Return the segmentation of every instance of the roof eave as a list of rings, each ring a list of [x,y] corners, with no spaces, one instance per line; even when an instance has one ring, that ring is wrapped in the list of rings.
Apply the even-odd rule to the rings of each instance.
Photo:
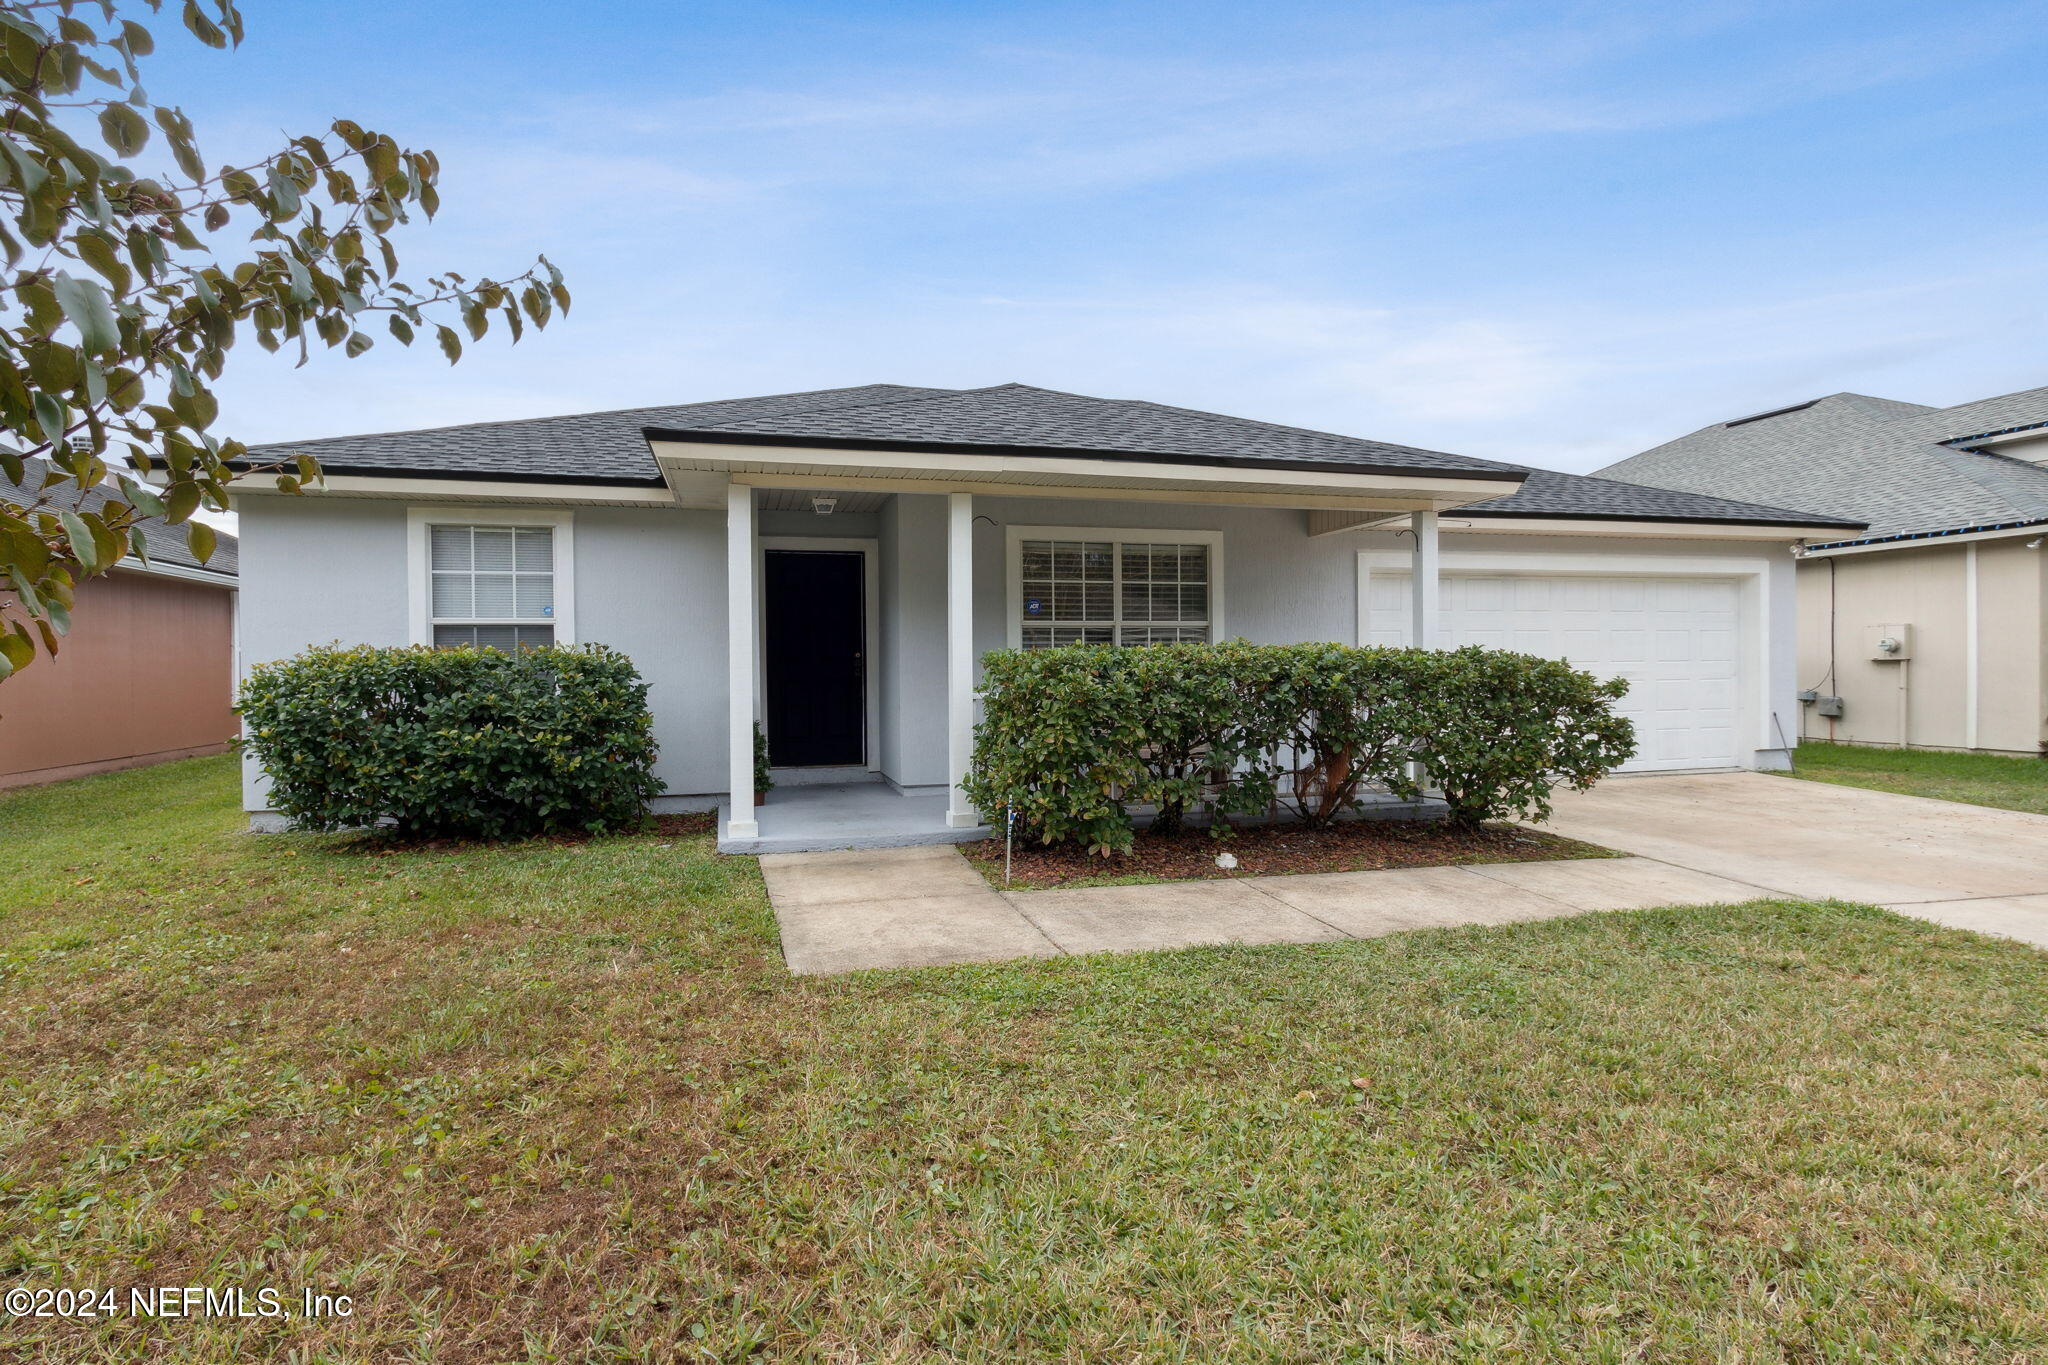
[[[1885,535],[1814,543],[1808,547],[1810,553],[1899,547],[1969,538],[1979,538],[2022,533],[2039,527],[2048,527],[2048,516],[1921,531],[1893,533]]]
[[[1530,472],[1507,468],[1493,469],[1367,461],[1351,462],[1195,455],[1048,445],[789,435],[702,429],[646,427],[642,433],[651,443],[656,440],[746,446],[888,452],[1080,459],[1159,463],[1258,470],[1462,479],[1520,485]]]
[[[658,472],[648,476],[634,476],[485,470],[415,465],[397,467],[385,465],[358,465],[322,461],[322,475],[338,477],[371,477],[428,480],[463,480],[550,485],[589,485],[613,487],[660,488],[665,481]],[[247,461],[232,462],[247,469]]]
[[[1785,519],[1573,511],[1527,511],[1496,509],[1460,509],[1456,515],[1460,517],[1512,520],[1564,521],[1598,521],[1765,528],[1784,531],[1793,538],[1819,534],[1836,534],[1844,530],[1862,529],[1867,523],[1824,519],[1789,521]]]

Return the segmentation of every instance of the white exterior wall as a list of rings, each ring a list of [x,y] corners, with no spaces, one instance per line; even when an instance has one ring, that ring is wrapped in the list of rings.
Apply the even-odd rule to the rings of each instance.
[[[891,498],[881,514],[880,547],[881,672],[880,767],[887,779],[903,787],[943,786],[946,782],[946,500],[943,495],[903,494]]]
[[[661,753],[657,771],[671,797],[722,794],[725,779],[725,579],[723,514],[680,509],[574,508],[575,620],[579,642],[604,642],[628,654],[648,681]],[[1202,530],[1222,534],[1223,633],[1260,642],[1357,641],[1359,551],[1407,553],[1410,541],[1388,530],[1310,538],[1302,511],[1205,505],[986,496],[974,498],[973,557],[976,650],[1003,648],[1008,642],[1006,529],[1014,525]],[[243,667],[332,641],[391,645],[409,642],[405,501],[321,498],[242,498]],[[946,783],[946,498],[903,493],[872,518],[769,513],[761,519],[764,534],[872,535],[879,541],[880,657],[873,683],[881,696],[876,752],[883,774],[902,787],[929,787]],[[1714,559],[1766,564],[1761,595],[1771,618],[1747,634],[1764,639],[1771,705],[1762,723],[1796,735],[1794,565],[1783,543],[1682,538],[1483,534],[1461,531],[1450,513],[1441,532],[1446,559],[1471,551]],[[263,809],[260,774],[251,773],[245,793],[248,809]],[[1759,764],[1783,761],[1758,733]]]

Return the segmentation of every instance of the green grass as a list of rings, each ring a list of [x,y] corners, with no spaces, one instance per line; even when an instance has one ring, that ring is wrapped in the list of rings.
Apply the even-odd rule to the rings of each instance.
[[[1798,746],[1791,777],[2048,815],[2048,759],[1834,744],[1808,741]]]
[[[1303,947],[1233,948],[798,980],[783,972],[754,864],[663,838],[374,855],[332,838],[238,834],[230,761],[213,758],[0,797],[0,1287],[214,1284],[352,1293],[350,1320],[0,1323],[0,1355],[12,1360],[577,1361],[2013,1361],[2047,1354],[2048,955],[1853,906],[1774,903],[1630,913]]]

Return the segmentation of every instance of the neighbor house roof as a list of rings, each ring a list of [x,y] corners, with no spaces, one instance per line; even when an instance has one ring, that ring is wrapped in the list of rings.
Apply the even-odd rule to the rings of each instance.
[[[238,540],[233,534],[217,531],[215,550],[203,566],[189,548],[183,525],[172,527],[158,518],[143,518],[135,524],[142,533],[149,560],[157,564],[234,579],[238,573]],[[0,500],[22,508],[43,497],[44,480],[51,468],[47,461],[31,457],[25,461],[24,482],[15,485],[0,471]],[[111,499],[104,488],[81,490],[65,476],[65,481],[49,488],[45,503],[48,510],[97,511]]]
[[[1187,464],[1525,481],[1522,492],[1475,506],[1482,515],[1683,520],[1775,525],[1856,524],[1719,498],[1670,494],[1472,457],[1136,400],[1103,399],[1013,383],[960,391],[884,384],[722,401],[274,444],[250,452],[254,461],[311,453],[331,475],[374,474],[659,485],[663,476],[647,444],[650,438],[723,444],[1001,454],[1023,452]]]
[[[1481,517],[1525,517],[1584,520],[1651,520],[1681,522],[1714,522],[1811,527],[1838,527],[1845,531],[1861,530],[1863,522],[1702,494],[1682,492],[1607,479],[1530,468],[1528,478],[1515,494],[1464,506],[1445,514],[1448,518]]]
[[[1790,407],[1716,423],[1603,469],[1600,475],[1664,489],[1713,493],[1868,521],[1869,528],[1858,540],[1901,539],[2048,521],[2048,467],[1970,446],[1971,441],[2048,421],[2048,388],[2039,388],[1940,409],[1842,392]]]

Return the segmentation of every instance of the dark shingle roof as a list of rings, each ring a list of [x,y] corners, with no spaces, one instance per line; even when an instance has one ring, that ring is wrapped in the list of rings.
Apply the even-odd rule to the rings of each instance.
[[[1835,394],[1778,415],[1732,424],[1716,423],[1600,470],[1604,476],[1667,489],[1717,493],[1868,521],[1868,537],[1904,536],[2048,519],[2048,468],[2007,456],[1957,447],[1956,440],[2048,420],[2048,387],[1945,408],[1934,408],[1853,394]]]
[[[877,402],[757,415],[678,428],[649,424],[662,436],[750,440],[766,444],[831,444],[849,447],[1064,452],[1096,456],[1161,458],[1186,463],[1323,468],[1338,466],[1357,472],[1390,471],[1455,476],[1514,477],[1516,467],[1469,457],[1139,401],[1103,399],[1012,383],[980,389],[914,393]]]
[[[1521,492],[1474,506],[1479,515],[1675,520],[1775,525],[1830,523],[1830,519],[1708,496],[1677,494],[1447,453],[1142,401],[1102,399],[1014,383],[966,390],[875,384],[849,388],[267,445],[250,452],[257,462],[309,452],[330,472],[659,484],[662,477],[648,447],[649,436],[749,444],[834,446],[855,449],[938,449],[971,453],[1030,452],[1343,472],[1402,472],[1442,477],[1526,479]]]
[[[648,427],[684,427],[953,391],[877,384],[847,388],[688,404],[640,408],[319,439],[258,447],[250,451],[253,462],[276,460],[301,452],[313,455],[329,473],[392,473],[659,485],[663,480],[643,433]]]
[[[1682,522],[1719,522],[1860,529],[1862,522],[1693,493],[1676,491],[1601,478],[1534,469],[1525,483],[1515,494],[1459,508],[1445,515],[1455,518],[1473,515],[1496,517],[1518,516],[1585,519],[1648,519]]]
[[[216,532],[217,544],[209,561],[202,565],[189,549],[184,526],[171,527],[155,517],[137,521],[151,562],[207,572],[231,579],[238,575],[238,540],[232,533]],[[0,472],[0,501],[26,507],[42,495],[43,481],[50,467],[44,460],[28,458],[22,484],[13,484]],[[49,510],[97,511],[109,501],[109,495],[100,489],[82,490],[67,480],[49,488],[45,505]]]

